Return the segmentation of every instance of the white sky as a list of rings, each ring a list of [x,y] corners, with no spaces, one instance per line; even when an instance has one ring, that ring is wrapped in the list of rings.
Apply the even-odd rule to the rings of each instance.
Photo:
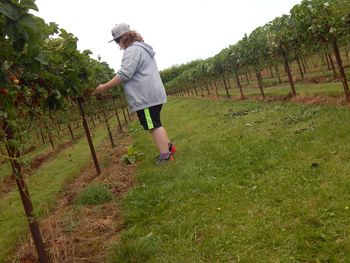
[[[108,43],[111,38],[111,30],[114,25],[121,22],[125,22],[142,35],[146,43],[150,44],[156,52],[157,63],[160,70],[179,64],[186,63],[196,59],[205,59],[216,54],[226,47],[237,42],[247,33],[283,14],[288,14],[291,8],[302,0],[242,0],[238,1],[230,0],[162,0],[100,0],[96,1],[90,0],[35,0],[40,12],[35,14],[41,17],[47,22],[56,22],[61,27],[79,38],[78,45],[79,50],[90,49],[96,59],[98,55],[114,69],[118,71],[121,62],[122,52],[114,42]]]

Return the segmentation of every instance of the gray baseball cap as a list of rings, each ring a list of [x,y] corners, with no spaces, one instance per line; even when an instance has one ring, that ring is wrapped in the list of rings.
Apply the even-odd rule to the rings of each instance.
[[[119,23],[121,24],[117,24],[112,28],[111,32],[112,32],[113,39],[108,42],[111,42],[115,40],[127,32],[130,31],[130,26],[124,23]]]

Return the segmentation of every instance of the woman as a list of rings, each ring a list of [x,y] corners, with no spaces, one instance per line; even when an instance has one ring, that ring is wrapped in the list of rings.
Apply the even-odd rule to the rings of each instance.
[[[121,23],[113,27],[112,32],[113,38],[110,42],[115,41],[124,52],[122,59],[121,67],[116,76],[106,83],[99,85],[96,89],[96,93],[101,93],[119,85],[123,84],[129,107],[131,112],[136,112],[141,124],[145,130],[149,130],[160,153],[155,164],[159,165],[173,159],[173,155],[176,150],[175,146],[171,143],[164,128],[163,128],[160,117],[162,106],[166,101],[166,93],[162,82],[159,73],[154,56],[156,55],[152,47],[145,43],[142,38],[137,32],[130,30],[129,24]]]

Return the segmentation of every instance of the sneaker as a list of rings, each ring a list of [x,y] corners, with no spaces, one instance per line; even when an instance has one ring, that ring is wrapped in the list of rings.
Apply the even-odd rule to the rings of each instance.
[[[169,145],[169,151],[172,155],[177,151],[176,146],[171,143],[167,144]]]
[[[157,166],[165,163],[168,161],[174,160],[173,159],[171,152],[166,152],[168,153],[163,153],[158,156],[156,162],[156,164]]]

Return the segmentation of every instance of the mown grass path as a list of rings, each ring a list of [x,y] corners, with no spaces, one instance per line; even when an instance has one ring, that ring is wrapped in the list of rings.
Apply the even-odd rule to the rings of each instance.
[[[350,135],[349,108],[338,106],[310,106],[281,103],[237,102],[230,100],[213,101],[187,98],[173,99],[164,108],[163,119],[169,135],[179,148],[174,162],[158,167],[154,166],[154,157],[157,153],[149,135],[136,124],[133,128],[136,149],[145,153],[144,158],[138,165],[137,186],[129,192],[124,202],[123,209],[127,229],[111,253],[110,262],[345,262],[350,261]]]
[[[301,97],[307,97],[310,99],[316,99],[319,97],[333,99],[329,104],[341,103],[345,103],[344,92],[342,88],[342,84],[338,82],[330,82],[326,83],[311,84],[309,83],[300,83],[296,84],[296,89],[297,95],[296,100]],[[269,87],[265,87],[264,90],[267,99],[279,98],[280,99],[285,99],[287,98],[292,99],[290,96],[290,86],[287,84]],[[261,97],[261,94],[259,88],[255,87],[253,88],[247,88],[243,89],[244,94],[245,98],[250,98],[254,99],[257,97]],[[239,91],[236,87],[229,90],[230,95],[234,98],[239,98],[240,96]],[[226,92],[222,86],[219,91],[219,96],[223,98],[227,98]],[[211,90],[211,96],[215,95],[214,90]],[[207,94],[204,92],[205,96]]]

